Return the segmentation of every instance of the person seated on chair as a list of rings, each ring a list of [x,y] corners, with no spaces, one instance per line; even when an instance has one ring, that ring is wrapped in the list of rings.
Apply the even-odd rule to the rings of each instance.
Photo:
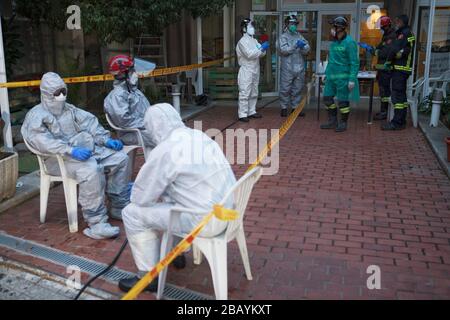
[[[21,130],[24,139],[31,147],[44,154],[63,156],[66,169],[70,178],[75,179],[79,185],[79,196],[78,201],[82,208],[83,216],[89,227],[83,231],[85,235],[94,239],[116,238],[119,234],[119,228],[111,226],[108,222],[108,211],[105,205],[105,190],[109,197],[111,206],[110,213],[113,218],[121,220],[121,212],[124,207],[129,204],[128,175],[129,157],[122,151],[123,143],[119,140],[111,139],[110,133],[101,126],[95,116],[66,102],[68,90],[66,85],[58,74],[50,72],[43,76],[40,87],[41,95],[41,103],[33,108],[27,115]],[[46,159],[45,163],[50,175],[61,175],[56,157]]]
[[[221,202],[227,193],[237,182],[230,165],[218,144],[201,131],[194,130],[185,126],[180,116],[170,104],[157,104],[148,109],[145,118],[145,127],[156,147],[150,154],[149,158],[139,173],[131,193],[131,202],[123,211],[123,219],[127,236],[138,271],[138,275],[132,278],[121,280],[118,287],[123,291],[128,292],[139,280],[144,275],[152,269],[160,259],[161,231],[167,230],[172,207],[181,207],[196,210],[198,214],[181,214],[180,219],[173,222],[173,230],[175,234],[191,232],[202,220],[206,214],[210,213],[215,205]],[[214,219],[203,231],[202,236],[213,237],[224,232],[228,223]],[[186,259],[182,256],[175,261],[174,265],[184,267]],[[148,286],[147,291],[157,291],[157,279]],[[224,205],[228,208],[233,208],[233,199]]]
[[[154,146],[149,135],[145,130],[144,125],[144,119],[145,113],[150,106],[150,103],[143,93],[138,88],[139,77],[134,67],[135,63],[131,57],[123,55],[119,55],[112,58],[109,63],[109,71],[115,78],[113,90],[109,94],[104,101],[104,112],[108,115],[115,126],[124,129],[140,129],[145,147],[152,149]],[[135,133],[119,133],[120,139],[127,145],[139,145],[138,139]]]

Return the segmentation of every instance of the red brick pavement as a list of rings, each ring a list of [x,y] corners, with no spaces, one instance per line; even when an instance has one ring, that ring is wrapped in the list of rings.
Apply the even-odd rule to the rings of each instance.
[[[254,281],[247,282],[237,247],[233,242],[229,247],[229,291],[231,299],[450,299],[450,183],[421,133],[412,127],[402,132],[386,133],[379,130],[378,126],[366,126],[366,113],[361,110],[352,115],[349,132],[342,134],[319,130],[317,122],[312,114],[296,123],[280,145],[280,173],[275,176],[265,176],[256,187],[249,205],[245,223]],[[0,229],[9,234],[27,239],[105,263],[110,262],[124,239],[124,233],[115,241],[93,241],[80,234],[68,234],[62,190],[58,188],[51,194],[47,224],[39,225],[39,199],[35,198],[17,208],[0,215]],[[208,265],[193,266],[190,257],[187,270],[169,272],[169,283],[212,295],[213,291]],[[212,127],[222,129],[234,122],[236,110],[216,107],[195,119],[202,120],[204,129]],[[276,109],[263,109],[264,119],[246,124],[235,124],[232,128],[277,128],[283,123]],[[63,268],[0,248],[0,254],[64,275]],[[366,270],[369,265],[379,265],[382,273],[382,290],[368,291]],[[129,248],[118,263],[119,268],[131,271],[135,270]],[[114,285],[101,281],[94,286],[113,292],[118,293]],[[244,166],[234,166],[235,171],[239,177],[244,171]],[[86,225],[80,219],[80,231]],[[152,295],[145,295],[140,298],[153,299]]]

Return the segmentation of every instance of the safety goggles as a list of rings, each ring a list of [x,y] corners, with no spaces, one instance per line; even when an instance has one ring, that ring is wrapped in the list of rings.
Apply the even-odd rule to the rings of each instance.
[[[67,89],[65,88],[61,88],[57,90],[56,90],[53,95],[56,97],[61,95],[62,94],[66,96],[67,96]]]

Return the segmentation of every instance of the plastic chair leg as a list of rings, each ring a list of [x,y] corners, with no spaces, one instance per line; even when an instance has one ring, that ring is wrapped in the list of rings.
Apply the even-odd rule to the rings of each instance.
[[[197,265],[201,265],[203,258],[203,256],[201,250],[195,245],[193,245],[193,252],[194,264]]]
[[[244,231],[241,229],[238,233],[236,238],[241,255],[246,274],[248,280],[251,281],[253,280],[248,253],[246,240]]]
[[[41,172],[40,183],[40,221],[42,224],[45,223],[48,203],[49,192],[50,190],[51,180],[49,176],[44,174],[45,173]]]
[[[161,245],[160,256],[160,260],[164,259],[169,252],[173,245],[173,236],[171,235],[167,232],[165,232],[162,239]],[[166,282],[168,269],[167,267],[162,271],[159,273],[158,283],[157,300],[161,300],[163,297]]]
[[[215,239],[198,242],[198,247],[203,253],[207,259],[209,263],[215,292],[216,300],[228,300],[228,286],[227,263],[227,245],[226,241],[222,241]]]
[[[418,126],[418,110],[417,105],[418,104],[414,103],[410,105],[411,114],[413,123],[413,125],[416,129]]]
[[[77,184],[75,180],[64,181],[64,187],[66,203],[67,211],[69,226],[70,233],[74,233],[78,232],[78,215],[77,192]]]

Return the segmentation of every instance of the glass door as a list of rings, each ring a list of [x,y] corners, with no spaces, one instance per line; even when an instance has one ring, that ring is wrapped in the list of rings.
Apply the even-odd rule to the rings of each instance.
[[[350,23],[349,27],[348,32],[356,41],[357,39],[356,34],[357,30],[356,23],[356,12],[342,11],[320,11],[319,14],[319,20],[317,38],[318,48],[316,54],[316,65],[318,65],[322,62],[323,63],[328,60],[329,51],[332,41],[330,37],[330,33],[332,27],[330,23],[332,21],[338,16],[343,16],[347,18]],[[318,93],[318,82],[316,85],[316,96]]]
[[[276,48],[276,44],[280,33],[281,21],[281,15],[275,12],[252,12],[250,18],[256,23],[256,37],[260,43],[261,42],[269,41],[271,45],[266,56],[261,61],[261,70],[260,91],[263,96],[278,96],[279,88],[279,60]]]

